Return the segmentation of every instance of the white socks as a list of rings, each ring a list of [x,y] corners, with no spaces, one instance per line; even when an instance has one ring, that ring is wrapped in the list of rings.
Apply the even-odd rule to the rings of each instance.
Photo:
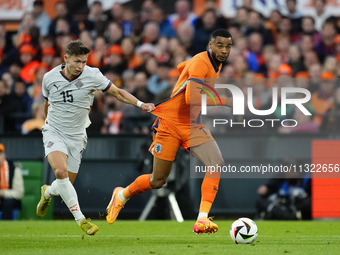
[[[58,180],[54,180],[51,185],[46,188],[44,195],[46,199],[49,199],[54,196],[58,196],[60,195],[58,186],[57,181]]]
[[[59,189],[60,195],[63,200],[68,207],[70,211],[73,215],[78,224],[79,225],[80,225],[80,221],[85,218],[80,209],[76,191],[75,190],[73,186],[69,180],[69,178],[64,178],[66,179],[56,179],[56,182]]]
[[[204,212],[200,212],[197,218],[197,220],[203,217],[208,217],[208,214]]]
[[[121,190],[118,190],[118,197],[121,201],[126,202],[130,199],[126,199],[123,194],[123,189],[119,189]]]

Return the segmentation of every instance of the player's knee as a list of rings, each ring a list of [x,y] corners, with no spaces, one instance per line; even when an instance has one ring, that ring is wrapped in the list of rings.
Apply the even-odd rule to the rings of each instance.
[[[222,167],[223,165],[224,167],[225,162],[223,158],[221,157],[219,157],[215,159],[214,162],[211,163],[211,165],[217,165]]]
[[[150,184],[153,189],[158,189],[162,188],[165,183],[166,183],[166,178],[165,180],[161,179],[157,179],[159,180],[152,180],[151,179]]]
[[[223,158],[221,157],[217,160],[217,164],[222,167],[223,165],[224,167],[225,162]]]
[[[59,168],[57,168],[54,170],[56,178],[59,179],[64,179],[68,177],[68,173],[67,169]]]

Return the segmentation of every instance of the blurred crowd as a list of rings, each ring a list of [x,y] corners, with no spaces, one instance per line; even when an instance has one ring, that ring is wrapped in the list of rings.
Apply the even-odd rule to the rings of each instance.
[[[268,18],[253,10],[251,1],[246,1],[237,11],[236,17],[223,17],[214,0],[206,0],[205,11],[200,15],[193,13],[191,3],[186,0],[176,0],[174,14],[167,14],[152,0],[144,0],[140,10],[135,10],[128,5],[115,3],[109,11],[104,11],[101,2],[95,0],[89,7],[89,13],[83,19],[75,18],[69,11],[65,2],[57,2],[55,6],[55,18],[51,19],[44,10],[43,1],[36,0],[33,5],[33,11],[23,15],[19,30],[14,33],[6,31],[4,22],[0,24],[0,132],[20,132],[26,135],[41,130],[44,119],[41,88],[43,75],[56,66],[62,64],[66,45],[72,40],[79,39],[92,49],[88,59],[87,65],[99,68],[115,85],[128,91],[144,102],[161,102],[169,97],[179,75],[176,65],[207,49],[210,33],[216,29],[225,28],[232,34],[233,42],[232,51],[220,74],[220,80],[227,80],[239,85],[246,91],[245,86],[253,86],[253,101],[255,109],[269,109],[272,101],[271,87],[293,86],[308,89],[312,94],[312,98],[306,106],[314,116],[306,116],[294,107],[287,110],[287,117],[275,112],[273,116],[281,120],[288,118],[299,119],[298,126],[293,129],[285,129],[278,127],[277,131],[282,133],[301,132],[336,132],[340,127],[340,87],[336,79],[340,77],[340,18],[328,11],[325,0],[314,0],[315,12],[309,16],[304,16],[296,8],[296,0],[286,0],[286,7],[284,13],[274,9]],[[97,92],[90,116],[92,124],[87,131],[105,134],[134,133],[148,133],[154,117],[133,106],[124,104],[102,92]],[[238,80],[251,79],[250,85]]]

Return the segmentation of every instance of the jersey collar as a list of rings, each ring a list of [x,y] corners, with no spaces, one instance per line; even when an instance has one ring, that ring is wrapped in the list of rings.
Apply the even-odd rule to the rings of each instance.
[[[78,75],[75,77],[71,79],[69,79],[63,72],[64,67],[65,69],[65,64],[62,64],[61,67],[62,71],[61,69],[60,74],[69,82],[70,82],[78,78],[82,73],[82,72]]]
[[[211,63],[215,71],[215,73],[217,73],[219,69],[218,69],[213,61],[212,57],[209,51],[207,51],[208,56]]]

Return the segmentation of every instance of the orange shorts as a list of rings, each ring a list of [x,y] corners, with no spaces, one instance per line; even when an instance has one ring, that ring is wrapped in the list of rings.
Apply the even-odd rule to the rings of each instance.
[[[154,155],[152,156],[165,160],[170,161],[174,161],[176,155],[179,147],[180,146],[189,152],[190,148],[210,141],[215,141],[211,134],[209,129],[205,128],[204,124],[197,124],[193,126],[187,125],[180,125],[169,122],[163,119],[158,118],[153,127],[157,132],[155,132],[153,138],[153,142],[148,150]]]

